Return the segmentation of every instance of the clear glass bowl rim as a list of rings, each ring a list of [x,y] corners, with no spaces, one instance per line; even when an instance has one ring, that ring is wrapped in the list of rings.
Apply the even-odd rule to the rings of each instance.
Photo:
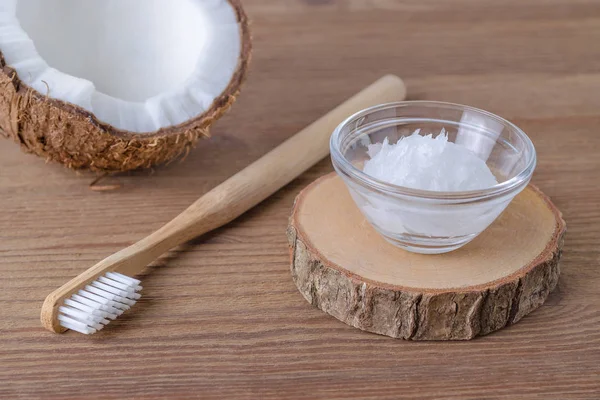
[[[521,129],[511,122],[499,116],[487,111],[473,107],[449,102],[431,101],[402,101],[381,104],[364,109],[350,116],[337,126],[330,138],[330,150],[333,164],[341,169],[341,171],[354,180],[369,188],[389,194],[435,200],[452,200],[475,201],[486,198],[499,196],[510,192],[529,182],[536,165],[536,150],[530,138]],[[406,107],[408,106],[417,106],[450,109],[475,112],[495,120],[509,127],[524,141],[529,159],[524,168],[511,178],[487,189],[466,191],[446,192],[415,189],[388,183],[372,177],[356,167],[346,159],[339,148],[341,132],[350,122],[375,112],[393,108]],[[457,121],[447,121],[456,123]]]

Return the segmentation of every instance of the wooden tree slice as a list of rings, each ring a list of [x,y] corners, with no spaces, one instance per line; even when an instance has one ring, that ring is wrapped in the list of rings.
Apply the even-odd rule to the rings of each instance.
[[[559,262],[566,226],[560,212],[540,190],[531,185],[518,195],[500,217],[485,231],[469,244],[454,252],[438,255],[424,255],[407,252],[388,243],[368,224],[354,203],[341,179],[333,173],[316,181],[298,195],[290,220],[288,235],[291,251],[291,270],[294,282],[307,301],[340,320],[359,329],[393,337],[414,340],[464,340],[489,333],[516,322],[541,305],[556,285],[559,277]]]

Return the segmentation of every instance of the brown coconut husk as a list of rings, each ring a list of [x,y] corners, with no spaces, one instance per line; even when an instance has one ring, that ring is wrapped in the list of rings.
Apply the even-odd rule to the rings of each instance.
[[[226,89],[205,113],[180,125],[164,128],[152,133],[139,134],[117,129],[100,121],[91,113],[78,106],[51,98],[45,93],[40,93],[23,83],[15,71],[7,65],[0,50],[0,135],[12,138],[21,145],[22,149],[51,161],[59,162],[72,169],[89,169],[95,171],[125,171],[167,163],[181,156],[185,156],[200,138],[209,137],[209,127],[230,108],[238,95],[242,84],[246,77],[252,49],[248,19],[239,0],[228,0],[236,11],[242,39],[242,53],[235,73]]]

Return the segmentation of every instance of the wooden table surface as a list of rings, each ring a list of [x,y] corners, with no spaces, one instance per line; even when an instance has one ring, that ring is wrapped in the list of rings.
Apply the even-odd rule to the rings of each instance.
[[[183,163],[108,179],[124,186],[119,190],[97,194],[88,188],[92,175],[80,175],[21,152],[12,142],[0,141],[0,398],[231,398],[471,398],[600,398],[600,55],[600,2],[584,0],[455,0],[394,1],[390,0],[247,0],[246,8],[253,21],[255,48],[251,75],[235,108],[214,128],[214,138],[200,144]],[[144,296],[136,309],[91,338],[72,332],[59,336],[43,330],[39,323],[40,305],[47,294],[94,263],[160,227],[198,197],[384,73],[395,73],[405,78],[411,98],[465,103],[498,113],[521,126],[534,140],[540,161],[533,179],[563,212],[568,225],[559,285],[546,304],[511,328],[468,342],[408,342],[360,332],[308,305],[291,282],[285,228],[294,196],[311,181],[333,169],[327,159],[242,218],[169,254],[143,276]]]

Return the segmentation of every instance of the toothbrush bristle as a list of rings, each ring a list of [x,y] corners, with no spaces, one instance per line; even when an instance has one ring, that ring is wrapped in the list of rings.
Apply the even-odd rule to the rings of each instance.
[[[61,326],[85,334],[92,334],[100,330],[106,325],[134,305],[141,296],[137,292],[141,290],[140,281],[122,274],[114,272],[108,272],[64,301],[63,305],[59,307],[58,319]]]

